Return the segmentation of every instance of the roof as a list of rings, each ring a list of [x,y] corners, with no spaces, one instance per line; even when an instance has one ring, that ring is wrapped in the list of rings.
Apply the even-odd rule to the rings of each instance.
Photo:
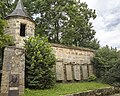
[[[15,9],[11,14],[6,17],[6,18],[11,17],[19,16],[24,17],[31,19],[30,15],[29,17],[28,15],[24,8],[23,3],[21,0],[19,0]]]

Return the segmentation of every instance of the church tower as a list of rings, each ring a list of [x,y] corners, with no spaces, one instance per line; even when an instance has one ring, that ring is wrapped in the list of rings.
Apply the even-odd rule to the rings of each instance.
[[[29,37],[34,36],[35,24],[33,20],[28,15],[24,8],[23,4],[21,0],[19,0],[17,5],[15,9],[11,14],[6,17],[7,22],[8,24],[6,28],[5,29],[5,34],[9,34],[9,35],[13,36],[13,37],[15,44],[16,47],[23,47],[24,45],[24,39],[28,38]]]

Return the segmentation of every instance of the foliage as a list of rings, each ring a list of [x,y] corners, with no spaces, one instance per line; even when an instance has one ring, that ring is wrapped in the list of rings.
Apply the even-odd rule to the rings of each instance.
[[[100,48],[96,53],[94,58],[93,61],[94,66],[96,70],[96,75],[97,77],[102,79],[104,81],[110,84],[114,84],[112,85],[120,83],[120,78],[118,74],[120,73],[119,69],[120,67],[119,60],[120,62],[120,55],[116,48],[110,48],[107,46]]]
[[[15,6],[17,4],[12,2],[15,0],[1,0],[0,3],[0,16],[1,18],[5,18],[11,11],[12,13],[12,11]]]
[[[97,77],[94,75],[90,75],[88,78],[88,80],[89,82],[94,81],[95,81]]]
[[[52,87],[55,81],[55,77],[54,73],[56,72],[53,72],[53,68],[55,63],[55,58],[53,54],[52,55],[52,51],[51,47],[46,38],[38,36],[36,37],[31,37],[27,40],[25,40],[26,56],[26,86],[30,88],[42,88],[40,89],[48,88]]]
[[[99,42],[97,41],[94,42],[94,40],[95,30],[94,30],[91,22],[90,21],[91,19],[95,19],[96,17],[95,10],[89,9],[86,3],[80,3],[75,0],[25,0],[23,1],[26,9],[31,17],[34,17],[36,24],[36,35],[38,34],[41,36],[48,36],[48,38],[49,42],[56,43],[60,43],[66,45],[72,45],[76,46],[87,47],[95,49],[98,49]],[[2,18],[6,17],[9,13],[10,14],[15,7],[18,0],[2,0],[0,3],[0,14]],[[31,4],[28,3],[31,2]],[[95,46],[95,47],[93,46],[94,44]]]
[[[105,76],[104,75],[110,68],[112,68],[115,63],[119,58],[119,55],[116,49],[112,48],[109,48],[108,46],[104,46],[106,47],[103,47],[96,51],[95,57],[93,58],[93,62],[94,66],[96,69],[96,73],[97,77]]]
[[[95,90],[96,89],[110,87],[109,85],[100,83],[92,82],[82,82],[80,83],[69,83],[65,84],[65,83],[60,84],[56,84],[56,86],[50,89],[44,90],[31,90],[29,89],[25,90],[25,94],[22,96],[65,96],[63,95],[68,94],[82,92],[90,90]]]
[[[94,48],[95,47],[91,45],[92,40],[94,39],[95,31],[93,28],[92,24],[90,21],[91,19],[95,19],[96,17],[95,10],[89,9],[87,4],[85,3],[79,3],[75,0],[30,0],[24,0],[24,4],[26,7],[31,16],[36,15],[38,16],[35,19],[37,25],[36,28],[36,34],[40,34],[40,36],[48,36],[48,38],[49,42],[56,43],[61,43],[65,45],[71,45]],[[97,44],[100,42],[97,42],[93,44]],[[31,1],[31,4],[29,4],[30,1]],[[88,46],[89,45],[91,46]]]
[[[110,71],[106,72],[106,73],[103,80],[108,83],[114,86],[119,87],[120,87],[120,60],[118,60],[111,69],[108,70]]]
[[[8,45],[13,45],[12,37],[8,35],[4,34],[4,28],[6,24],[5,20],[4,20],[0,18],[0,48],[1,48]]]

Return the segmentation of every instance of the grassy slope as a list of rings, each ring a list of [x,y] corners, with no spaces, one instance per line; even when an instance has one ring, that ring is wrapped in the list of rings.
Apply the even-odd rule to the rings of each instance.
[[[26,89],[25,94],[22,96],[63,96],[65,94],[75,93],[84,91],[97,89],[100,88],[108,87],[110,86],[105,84],[93,82],[84,82],[82,83],[76,83],[62,84],[56,84],[56,86],[54,88],[46,90],[32,90]]]

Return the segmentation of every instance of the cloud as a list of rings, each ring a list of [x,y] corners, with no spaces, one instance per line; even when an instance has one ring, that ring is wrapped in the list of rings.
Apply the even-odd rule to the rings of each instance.
[[[120,37],[119,39],[120,33],[120,9],[119,11],[120,7],[120,1],[118,0],[81,0],[82,2],[86,2],[88,4],[89,8],[96,9],[97,17],[93,22],[94,29],[96,30],[96,36],[94,37],[99,38],[97,39],[101,41],[100,42],[101,46],[110,45],[108,46],[117,47],[119,50],[120,48]]]

